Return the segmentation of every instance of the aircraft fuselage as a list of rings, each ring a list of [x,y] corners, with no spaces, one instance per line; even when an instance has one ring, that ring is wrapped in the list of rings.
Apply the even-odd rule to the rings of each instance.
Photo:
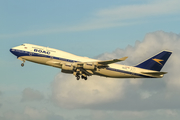
[[[47,47],[40,46],[31,44],[24,44],[19,46],[11,48],[10,50],[18,59],[23,61],[22,66],[24,66],[24,62],[27,61],[55,67],[60,68],[62,72],[67,73],[74,74],[77,78],[80,75],[87,79],[87,76],[96,75],[108,77],[117,78],[159,78],[163,77],[163,74],[148,74],[146,73],[153,72],[158,72],[154,70],[143,69],[138,67],[130,66],[123,65],[114,63],[110,63],[111,61],[106,62],[98,60],[85,57],[78,56],[70,53],[55,49]]]

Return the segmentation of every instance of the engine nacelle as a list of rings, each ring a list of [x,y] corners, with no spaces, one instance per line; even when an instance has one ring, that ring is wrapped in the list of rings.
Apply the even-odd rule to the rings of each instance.
[[[83,66],[84,69],[91,70],[95,70],[96,68],[96,66],[94,64],[90,63],[84,63]]]
[[[69,64],[62,64],[62,70],[63,70],[67,71],[65,70],[72,71],[73,71],[74,68],[73,65]]]

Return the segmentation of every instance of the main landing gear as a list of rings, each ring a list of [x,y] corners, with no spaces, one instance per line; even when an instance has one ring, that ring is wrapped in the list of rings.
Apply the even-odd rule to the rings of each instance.
[[[87,80],[87,76],[85,74],[81,74],[81,72],[82,71],[77,71],[79,72],[75,73],[75,75],[78,81],[81,77],[83,79],[86,80]],[[80,74],[81,76],[80,78]]]
[[[77,80],[81,79],[80,78],[80,76],[76,76]]]
[[[87,76],[84,74],[82,74],[81,78],[85,80],[87,80]]]
[[[87,80],[87,77],[84,77],[82,74],[81,78],[85,80]],[[81,79],[80,78],[80,76],[76,76],[77,80]]]

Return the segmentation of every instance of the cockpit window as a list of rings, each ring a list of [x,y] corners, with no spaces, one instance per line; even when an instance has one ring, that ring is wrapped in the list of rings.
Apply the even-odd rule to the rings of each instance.
[[[25,46],[23,43],[21,46]]]

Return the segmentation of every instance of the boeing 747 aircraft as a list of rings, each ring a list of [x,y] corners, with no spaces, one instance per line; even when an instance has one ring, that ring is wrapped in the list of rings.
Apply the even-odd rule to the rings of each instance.
[[[129,66],[118,64],[115,63],[118,62],[123,61],[127,59],[127,57],[119,58],[121,59],[105,60],[106,61],[91,59],[86,57],[82,57],[78,56],[59,50],[47,47],[40,46],[31,44],[22,44],[22,45],[15,47],[11,48],[10,51],[13,54],[20,60],[22,61],[21,67],[22,66],[24,66],[25,60],[37,63],[51,66],[56,67],[61,69],[61,72],[66,73],[73,74],[77,79],[78,80],[81,78],[87,81],[87,77],[93,75],[97,75],[106,77],[117,78],[162,78],[164,74],[168,73],[166,72],[160,72],[162,68],[172,53],[173,52],[167,51],[163,51],[150,58],[139,64],[135,66]]]

